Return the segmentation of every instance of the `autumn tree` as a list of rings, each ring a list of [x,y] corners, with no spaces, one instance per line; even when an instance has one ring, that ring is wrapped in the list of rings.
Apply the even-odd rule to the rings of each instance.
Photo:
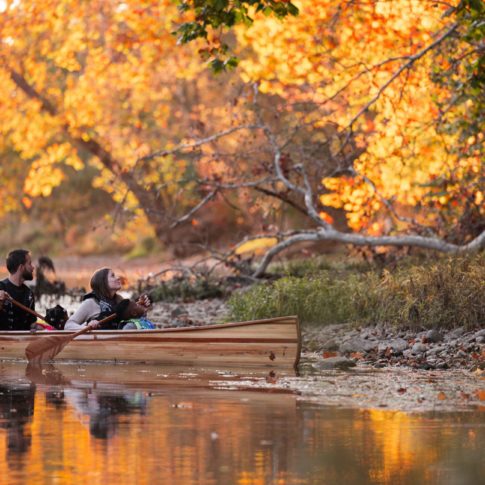
[[[48,194],[66,175],[65,166],[78,170],[88,164],[100,171],[93,184],[109,192],[113,200],[149,222],[159,238],[170,241],[173,231],[186,224],[198,225],[207,207],[231,207],[240,226],[258,232],[273,244],[256,273],[260,276],[273,256],[296,242],[328,240],[359,245],[409,245],[448,251],[471,250],[483,247],[483,195],[480,185],[483,176],[480,74],[479,66],[483,64],[482,5],[472,0],[452,3],[410,0],[357,2],[328,0],[308,1],[179,2],[181,12],[170,2],[48,0],[44,5],[29,1],[6,2],[0,17],[1,39],[0,84],[7,95],[0,100],[3,116],[0,122],[1,148],[21,173],[25,202]],[[205,65],[207,60],[216,72],[234,66],[241,60],[235,72],[215,78]],[[340,213],[346,215],[343,227],[333,222]],[[13,195],[17,182],[2,189]],[[177,47],[175,31],[187,47]],[[474,89],[468,88],[465,79],[473,79]]]
[[[259,93],[272,94],[286,99],[289,109],[311,104],[317,109],[304,121],[315,128],[332,125],[336,128],[334,134],[321,140],[329,149],[322,189],[316,191],[311,188],[309,172],[297,159],[287,157],[288,138],[281,132],[262,125],[273,151],[273,175],[291,192],[305,201],[306,212],[314,221],[314,230],[288,235],[274,234],[279,242],[267,255],[261,268],[265,267],[270,258],[291,244],[302,241],[332,240],[360,245],[411,245],[450,251],[471,250],[484,247],[483,177],[483,56],[483,3],[474,1],[448,3],[406,0],[392,2],[374,1],[354,2],[322,0],[315,2],[299,2],[300,15],[281,22],[273,18],[258,18],[251,28],[236,28],[242,60],[239,67],[245,81],[257,83]],[[352,234],[335,230],[328,207],[344,210]]]
[[[196,177],[191,155],[175,158],[170,156],[148,159],[142,157],[158,148],[166,148],[187,138],[201,137],[231,124],[231,113],[221,101],[239,88],[225,76],[214,78],[190,48],[177,47],[172,19],[181,18],[172,2],[139,2],[50,0],[41,4],[29,0],[20,2],[3,2],[0,14],[0,83],[4,95],[0,101],[0,124],[2,159],[2,174],[10,181],[2,186],[4,204],[0,210],[5,212],[29,207],[39,199],[50,197],[54,189],[66,181],[70,173],[92,167],[98,172],[92,183],[109,194],[115,202],[151,226],[159,239],[170,242],[170,224],[200,195],[193,182]]]

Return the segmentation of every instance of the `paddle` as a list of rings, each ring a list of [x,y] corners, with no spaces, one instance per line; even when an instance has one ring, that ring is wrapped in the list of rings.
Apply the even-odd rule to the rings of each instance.
[[[26,347],[25,354],[30,364],[31,363],[38,363],[52,359],[59,353],[60,353],[67,344],[79,336],[92,330],[92,327],[87,326],[75,333],[61,336],[55,335],[40,338],[32,342]],[[113,314],[99,321],[99,325],[109,322],[118,316],[117,313],[113,313]]]
[[[32,342],[26,347],[25,354],[30,364],[31,363],[38,363],[52,359],[70,342],[77,337],[92,330],[89,326],[87,326],[77,332],[63,336],[54,335],[40,338]],[[117,305],[114,313],[98,321],[98,325],[99,329],[104,324],[118,317],[122,320],[127,317],[130,309],[130,300],[124,299]]]
[[[24,305],[13,298],[7,293],[7,299],[13,304],[17,306],[27,312],[35,316],[39,319],[50,325],[49,322],[46,321],[45,317],[41,315],[32,309]]]

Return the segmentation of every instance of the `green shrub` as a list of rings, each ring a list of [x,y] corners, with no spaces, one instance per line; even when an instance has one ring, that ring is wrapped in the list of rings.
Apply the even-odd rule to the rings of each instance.
[[[269,284],[259,284],[242,293],[234,293],[228,303],[232,320],[248,320],[295,314],[305,323],[327,324],[351,322],[362,324],[383,323],[406,326],[423,327],[441,326],[446,327],[465,326],[469,327],[485,323],[485,307],[483,293],[485,286],[485,258],[481,255],[473,257],[443,257],[434,262],[417,265],[402,264],[402,268],[392,271],[375,268],[371,271],[362,272],[360,267],[352,272],[347,269],[341,271],[329,270],[310,271],[307,277],[288,276]]]
[[[271,284],[258,285],[241,294],[236,293],[231,298],[228,303],[233,319],[249,320],[284,315],[297,314],[302,321],[313,323],[336,323],[352,321],[359,318],[354,301],[355,296],[353,292],[363,292],[365,289],[358,277],[353,275],[345,279],[334,279],[329,271],[325,271],[314,277],[306,278],[285,277]]]

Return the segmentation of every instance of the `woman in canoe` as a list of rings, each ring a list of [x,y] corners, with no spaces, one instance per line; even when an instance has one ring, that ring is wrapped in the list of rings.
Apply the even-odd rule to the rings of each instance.
[[[91,328],[114,329],[122,328],[126,330],[147,329],[153,329],[154,325],[145,318],[146,312],[150,308],[151,303],[147,295],[142,295],[136,302],[132,302],[129,306],[128,313],[124,312],[126,316],[121,323],[119,318],[111,321],[104,326],[99,327],[98,321],[114,313],[116,314],[123,297],[117,293],[122,287],[121,279],[109,268],[103,268],[96,271],[91,278],[90,284],[92,291],[83,296],[81,305],[65,324],[64,330],[78,330],[88,324]]]

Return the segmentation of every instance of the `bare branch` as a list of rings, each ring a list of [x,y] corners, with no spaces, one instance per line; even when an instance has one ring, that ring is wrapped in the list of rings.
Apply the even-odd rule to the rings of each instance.
[[[155,158],[164,157],[178,152],[195,148],[212,142],[241,130],[252,130],[262,128],[258,125],[243,125],[239,126],[233,127],[205,138],[199,139],[191,143],[181,143],[173,148],[168,150],[161,150],[146,156],[138,158],[135,163],[135,167],[139,162],[146,162]]]
[[[420,51],[413,55],[407,57],[407,62],[402,65],[379,89],[374,97],[360,109],[358,113],[351,119],[346,128],[347,129],[352,129],[353,124],[374,104],[378,101],[381,96],[386,89],[391,84],[401,75],[403,71],[410,69],[415,62],[420,59],[451,35],[458,27],[458,23],[454,23],[440,36],[436,40]],[[350,137],[350,133],[347,138],[348,139]]]
[[[170,229],[174,229],[174,228],[192,218],[194,214],[204,206],[215,197],[218,192],[217,188],[208,194],[194,207],[187,213],[183,216],[179,218],[173,223],[170,225]]]
[[[261,277],[274,257],[289,247],[300,242],[317,241],[331,241],[358,246],[401,246],[418,247],[448,253],[469,253],[479,251],[485,247],[485,231],[468,243],[462,246],[449,243],[437,238],[431,238],[413,235],[405,236],[382,236],[378,237],[361,235],[357,234],[345,233],[333,229],[329,230],[321,230],[313,232],[302,232],[286,239],[271,248],[264,256],[259,265],[252,275],[255,278]]]
[[[278,192],[274,191],[261,187],[254,187],[254,190],[270,197],[275,198],[292,207],[298,211],[306,216],[308,215],[306,209],[295,202],[288,197],[283,193]]]

